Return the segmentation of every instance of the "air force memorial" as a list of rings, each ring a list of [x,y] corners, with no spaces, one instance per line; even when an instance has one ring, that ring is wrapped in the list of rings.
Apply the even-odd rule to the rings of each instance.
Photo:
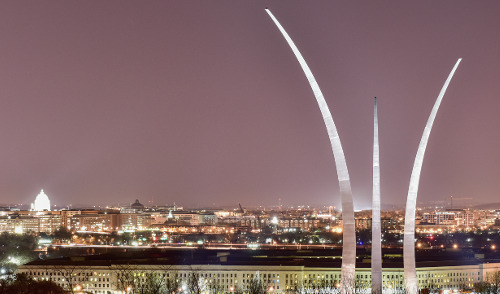
[[[345,158],[338,133],[331,114],[321,90],[305,60],[291,38],[270,10],[266,8],[266,11],[280,31],[295,55],[303,70],[316,98],[328,132],[335,160],[342,201],[343,235],[342,273],[340,289],[341,294],[354,293],[355,283],[356,242],[354,222],[354,213],[352,192]],[[418,284],[416,272],[415,257],[415,218],[416,202],[421,169],[429,136],[439,107],[450,82],[462,59],[458,59],[441,90],[429,117],[420,142],[414,164],[410,181],[406,207],[404,234],[404,272],[406,292],[410,294],[418,294]],[[372,232],[373,236],[372,259],[372,293],[381,293],[381,269],[380,208],[380,180],[379,157],[377,104],[375,100],[375,107],[373,161],[373,183]]]

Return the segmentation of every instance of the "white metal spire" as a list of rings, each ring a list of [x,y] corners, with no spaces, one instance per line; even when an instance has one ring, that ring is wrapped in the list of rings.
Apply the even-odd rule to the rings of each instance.
[[[341,279],[340,294],[354,293],[355,264],[356,258],[356,242],[352,191],[345,156],[343,151],[338,133],[331,114],[320,88],[306,62],[290,37],[272,13],[266,7],[266,11],[280,31],[295,55],[305,74],[308,80],[318,104],[326,126],[332,149],[336,165],[338,180],[339,181],[342,207],[343,233],[343,241]]]
[[[380,187],[380,176],[379,153],[378,124],[377,98],[375,96],[374,103],[374,125],[373,160],[373,185],[372,208],[372,237],[371,260],[372,286],[372,294],[382,294],[382,260],[381,237],[381,210]]]
[[[415,250],[415,218],[417,194],[419,185],[419,180],[425,152],[429,137],[436,115],[444,95],[453,76],[462,59],[459,58],[445,82],[441,90],[433,107],[424,130],[416,155],[410,181],[407,199],[405,216],[404,237],[404,272],[406,293],[411,294],[418,294],[418,282],[416,273]]]

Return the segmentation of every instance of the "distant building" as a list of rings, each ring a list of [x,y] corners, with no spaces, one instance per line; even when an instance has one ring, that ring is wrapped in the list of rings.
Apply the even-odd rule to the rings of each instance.
[[[200,217],[199,213],[187,211],[174,211],[176,212],[172,212],[173,218],[177,223],[182,224],[192,225],[195,226],[200,224]]]
[[[218,220],[216,215],[213,213],[206,212],[204,213],[200,213],[199,216],[199,223],[202,224],[212,225],[216,224]]]
[[[458,225],[457,221],[455,217],[455,213],[446,211],[438,211],[436,212],[429,213],[425,213],[424,212],[422,221],[430,224],[441,225]]]
[[[356,230],[362,230],[371,229],[372,225],[372,219],[370,218],[356,218],[355,221],[355,226]]]
[[[93,214],[77,214],[71,217],[69,223],[69,227],[76,230],[89,231],[105,231],[109,232],[120,229],[118,225],[118,218],[119,214],[97,213]]]
[[[140,203],[138,199],[136,199],[134,203],[131,204],[131,209],[139,210],[143,210],[144,209],[144,205]]]
[[[16,215],[10,216],[0,216],[0,231],[4,232],[4,231],[12,233],[24,234],[25,233],[38,233],[40,229],[40,222],[39,218],[31,216],[24,216]]]
[[[40,193],[37,196],[34,202],[34,203],[31,204],[31,210],[36,211],[52,210],[51,209],[49,197],[44,193],[43,188]]]
[[[404,223],[403,219],[396,217],[385,217],[381,218],[381,224],[382,230],[383,232],[392,233],[402,233]]]
[[[204,293],[234,293],[236,288],[248,294],[251,281],[255,278],[260,279],[269,293],[280,294],[296,293],[300,291],[308,293],[337,293],[341,275],[339,262],[332,264],[331,253],[296,251],[292,256],[278,255],[270,259],[255,258],[249,253],[234,251],[229,252],[213,250],[189,250],[189,254],[181,250],[163,250],[149,255],[139,251],[137,255],[129,254],[77,257],[34,261],[19,267],[18,271],[38,281],[52,281],[69,291],[77,287],[89,293],[124,293],[124,287],[139,289],[144,285],[145,277],[148,273],[158,274],[163,280],[177,280],[183,289],[188,287],[191,274],[196,273],[200,278],[200,284]],[[493,260],[450,260],[426,262],[417,262],[417,276],[419,288],[436,293],[460,293],[460,290],[473,288],[474,284],[486,281],[499,271],[500,264]],[[383,288],[389,293],[404,293],[403,263],[389,263],[382,269]],[[358,263],[355,275],[356,287],[364,293],[370,293],[371,271],[369,263]],[[130,275],[135,278],[127,279]],[[175,260],[183,262],[178,264]]]
[[[458,226],[469,227],[474,226],[474,214],[467,210],[459,209],[449,209],[445,211],[438,211],[430,213],[424,213],[422,221],[426,223],[438,225],[445,225]]]
[[[55,212],[45,213],[38,216],[37,216],[39,220],[39,232],[44,232],[48,234],[51,234],[55,232],[58,228],[62,226],[63,222],[62,221],[61,215],[59,211],[53,211]]]
[[[307,219],[301,218],[296,219],[292,218],[282,218],[277,220],[278,223],[281,228],[299,228],[304,231],[307,231],[320,227],[321,221],[320,219],[316,219],[310,218]],[[272,220],[271,218],[271,222],[272,224]]]
[[[117,226],[122,228],[120,229],[124,230],[141,230],[145,229],[151,225],[151,215],[149,214],[130,213],[128,214],[118,214],[118,222]]]
[[[163,225],[169,218],[172,218],[171,213],[161,212],[154,212],[152,213],[151,214],[151,224],[154,225]],[[170,217],[169,216],[170,214]]]
[[[138,199],[136,199],[134,203],[130,204],[130,206],[126,206],[121,208],[120,212],[123,213],[136,213],[144,211],[145,207],[144,205],[140,203]]]

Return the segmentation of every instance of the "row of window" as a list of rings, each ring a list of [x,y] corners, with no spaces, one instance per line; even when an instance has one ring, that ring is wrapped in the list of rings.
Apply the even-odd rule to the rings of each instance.
[[[84,272],[73,273],[67,272],[63,269],[61,270],[56,270],[53,272],[49,272],[45,271],[45,272],[36,271],[31,271],[27,272],[28,275],[33,276],[83,276],[87,276],[85,277],[94,276],[110,276],[110,273]]]
[[[455,272],[443,274],[444,273],[438,274],[428,274],[430,273],[424,274],[419,274],[418,277],[421,278],[443,277],[468,276],[472,276],[476,275],[475,272],[465,272],[461,271],[463,272]],[[481,272],[477,272],[477,276],[479,276]]]
[[[92,287],[109,287],[110,275],[114,275],[112,270],[107,270],[107,272],[96,272],[96,271],[68,273],[63,268],[59,269],[54,268],[49,271],[45,269],[41,271],[33,271],[26,272],[31,276],[49,280],[50,279],[60,283],[65,281],[65,279],[71,279],[77,282],[84,283]],[[214,271],[210,273],[199,271],[195,271],[199,276],[208,280],[216,282],[220,285],[231,286],[236,286],[240,280],[241,285],[245,285],[258,276],[269,286],[277,287],[280,282],[280,273],[265,272],[259,273],[237,273],[228,271],[218,272]],[[431,285],[438,288],[445,287],[459,286],[471,284],[477,281],[481,281],[481,272],[464,271],[446,272],[442,272],[433,273],[427,272],[418,273],[418,277],[420,285]],[[333,274],[329,273],[325,274],[320,272],[303,274],[281,273],[284,278],[286,286],[291,288],[301,283],[305,286],[328,285],[334,287],[340,280],[341,274],[338,271]],[[403,286],[403,272],[401,272],[383,274],[384,284],[391,285],[395,287]],[[193,272],[182,270],[181,274],[161,270],[155,271],[164,277],[175,277],[183,280],[187,280]],[[356,278],[359,283],[363,283],[371,277],[370,272],[364,273],[357,273]],[[144,276],[147,271],[138,271],[133,276]],[[89,281],[94,283],[89,284],[85,283]],[[106,282],[101,284],[96,282]]]

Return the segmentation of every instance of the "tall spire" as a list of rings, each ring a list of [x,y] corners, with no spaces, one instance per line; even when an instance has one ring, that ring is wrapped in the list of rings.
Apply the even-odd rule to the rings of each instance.
[[[381,211],[380,188],[380,177],[379,154],[378,123],[377,102],[376,96],[374,99],[374,131],[373,154],[373,185],[372,208],[372,237],[371,260],[372,284],[372,294],[382,294],[382,261],[381,238]]]
[[[409,189],[407,199],[405,216],[403,253],[404,257],[404,272],[406,293],[411,294],[418,294],[418,282],[416,273],[415,250],[415,218],[417,194],[419,186],[419,180],[425,152],[431,130],[443,97],[454,74],[462,59],[459,58],[445,82],[437,98],[427,122],[420,142],[418,148],[410,180]]]
[[[350,293],[354,293],[355,264],[356,258],[356,243],[353,202],[351,186],[345,156],[341,144],[339,136],[330,111],[318,84],[315,78],[302,55],[290,37],[272,13],[266,7],[266,11],[280,31],[295,55],[305,75],[308,80],[318,104],[328,133],[335,161],[340,189],[342,208],[343,230],[343,239],[342,262],[340,294]]]

